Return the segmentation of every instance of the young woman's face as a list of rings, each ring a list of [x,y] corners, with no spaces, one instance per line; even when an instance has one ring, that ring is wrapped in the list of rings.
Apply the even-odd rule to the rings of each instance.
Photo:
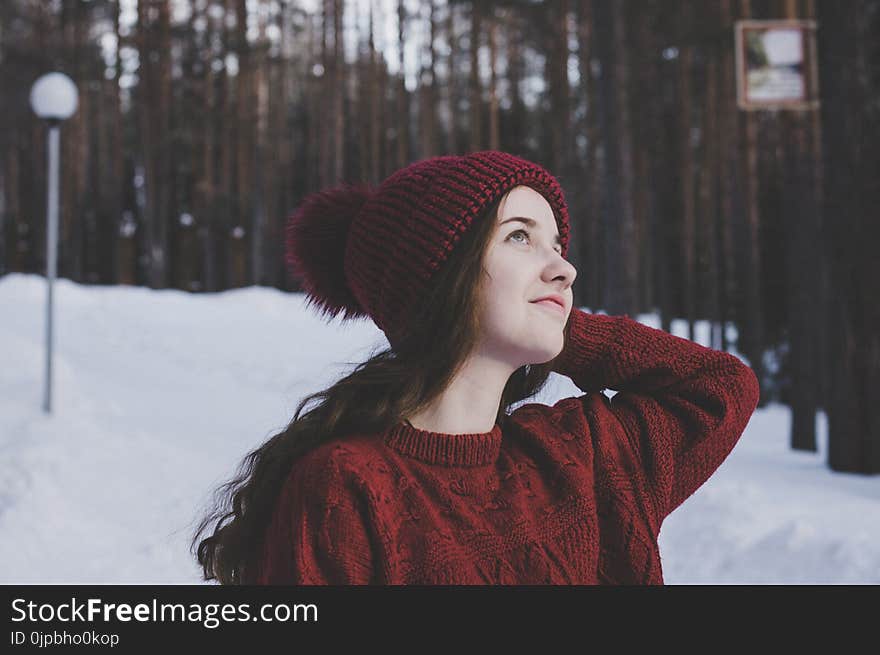
[[[559,234],[551,206],[541,194],[527,186],[517,186],[501,200],[497,213],[495,230],[485,256],[484,267],[487,275],[482,300],[482,352],[508,362],[517,368],[522,365],[546,363],[558,355],[564,346],[564,328],[573,304],[572,284],[578,271],[561,255],[561,246],[557,241]],[[539,298],[557,294],[562,300],[564,307],[559,307],[550,301],[536,302]]]

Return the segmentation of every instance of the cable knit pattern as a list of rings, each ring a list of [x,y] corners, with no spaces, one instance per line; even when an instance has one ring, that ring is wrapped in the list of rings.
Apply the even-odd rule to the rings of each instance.
[[[424,431],[402,422],[382,434],[358,434],[321,445],[296,462],[286,482],[267,535],[256,583],[276,584],[664,584],[657,539],[663,520],[710,477],[735,446],[758,402],[759,388],[755,374],[736,357],[643,325],[627,317],[590,314],[573,308],[567,347],[554,362],[554,371],[570,377],[586,394],[559,401],[551,407],[534,402],[512,412],[504,429],[497,425],[488,433],[451,435]],[[619,391],[611,400],[600,391],[607,387]]]

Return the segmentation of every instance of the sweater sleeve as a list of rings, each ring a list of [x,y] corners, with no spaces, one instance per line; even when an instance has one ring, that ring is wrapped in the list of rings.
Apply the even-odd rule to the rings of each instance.
[[[553,362],[553,371],[571,378],[581,390],[589,392],[607,388],[618,391],[607,405],[622,427],[630,447],[645,476],[654,511],[654,527],[658,530],[663,520],[709,478],[733,449],[756,407],[759,397],[759,385],[754,372],[734,355],[715,350],[642,324],[626,316],[591,314],[573,307],[565,349]]]
[[[373,548],[366,500],[351,475],[344,475],[332,455],[315,457],[310,452],[298,462],[288,481],[286,501],[290,530],[286,531],[292,543],[275,545],[294,559],[289,574],[290,584],[313,585],[369,585],[373,578]]]

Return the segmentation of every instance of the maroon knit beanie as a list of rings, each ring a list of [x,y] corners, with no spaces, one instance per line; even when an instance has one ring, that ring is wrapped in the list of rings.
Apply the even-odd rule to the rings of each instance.
[[[483,151],[461,156],[440,156],[418,161],[392,174],[375,189],[363,184],[345,184],[308,195],[289,218],[286,233],[286,261],[292,275],[300,281],[309,303],[330,319],[343,312],[343,320],[368,316],[384,331],[392,346],[407,327],[408,311],[431,286],[431,281],[467,229],[483,214],[487,207],[515,186],[526,185],[541,193],[553,209],[561,239],[563,258],[568,251],[569,217],[562,190],[557,180],[541,166],[502,151]]]

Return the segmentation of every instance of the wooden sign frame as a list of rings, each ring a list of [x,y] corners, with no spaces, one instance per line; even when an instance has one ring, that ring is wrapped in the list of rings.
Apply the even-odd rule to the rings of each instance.
[[[735,23],[737,106],[743,110],[814,110],[820,107],[819,97],[816,37],[817,22],[813,20],[742,20]],[[765,47],[771,42],[774,46],[769,55]],[[767,32],[772,32],[772,42],[766,39]]]

